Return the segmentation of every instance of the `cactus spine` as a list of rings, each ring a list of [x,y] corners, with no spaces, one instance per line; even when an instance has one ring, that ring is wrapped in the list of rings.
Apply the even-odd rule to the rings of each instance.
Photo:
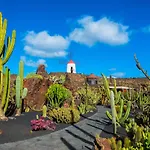
[[[16,116],[20,116],[21,115],[22,101],[26,96],[28,91],[27,88],[23,88],[23,84],[24,72],[24,64],[22,60],[19,62],[19,74],[16,79],[16,103],[17,107]]]
[[[9,99],[9,95],[10,89],[9,90],[10,84],[10,71],[7,67],[6,70],[6,74],[4,75],[3,69],[4,71],[4,66],[8,61],[13,51],[15,43],[16,37],[16,32],[14,29],[12,32],[12,36],[11,40],[9,36],[7,39],[7,44],[5,44],[6,35],[7,25],[7,20],[2,18],[2,14],[0,11],[0,94],[1,98],[0,105],[0,120],[5,120],[8,118],[4,116],[7,109]],[[6,85],[3,83],[6,83],[6,79],[8,84]],[[5,81],[3,78],[5,75]],[[3,91],[3,86],[4,84],[4,89]],[[8,91],[5,91],[6,90]]]

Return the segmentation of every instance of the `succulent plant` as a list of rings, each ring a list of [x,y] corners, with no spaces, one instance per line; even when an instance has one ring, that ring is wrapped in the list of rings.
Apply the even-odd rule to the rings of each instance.
[[[47,117],[47,106],[45,104],[42,109],[44,119],[45,118]]]
[[[115,107],[114,102],[111,102],[111,109],[113,110],[113,114],[117,115],[115,116],[116,118],[117,123],[120,127],[121,124],[123,126],[125,122],[128,118],[130,113],[131,105],[131,101],[128,101],[127,105],[127,109],[125,113],[123,113],[124,105],[123,99],[121,99],[120,102],[120,109],[118,113],[117,112]],[[112,118],[113,116],[109,113],[111,112],[107,111],[106,112],[107,117],[111,120],[114,118]],[[114,98],[110,98],[111,101],[114,101]]]
[[[16,32],[14,29],[12,32],[12,38],[8,37],[6,40],[7,24],[7,19],[5,19],[3,20],[2,14],[0,11],[0,97],[1,95],[0,102],[0,120],[8,120],[8,119],[5,115],[6,110],[7,110],[9,98],[10,88],[10,71],[7,67],[6,69],[6,73],[5,74],[4,67],[4,66],[8,61],[13,51],[15,45],[16,37]],[[7,43],[4,42],[7,41]],[[3,88],[4,85],[4,90]],[[5,77],[5,81],[4,79]]]
[[[66,89],[63,85],[59,84],[54,84],[50,86],[47,91],[46,96],[47,99],[49,104],[50,108],[54,108],[61,107],[63,105],[64,101],[68,99],[72,99],[72,94],[70,90]]]
[[[49,118],[52,119],[58,123],[68,123],[66,124],[70,123],[74,123],[79,121],[80,119],[80,112],[75,108],[68,107],[70,108],[60,107],[62,108],[58,108],[50,110],[48,114],[49,114]]]
[[[56,125],[53,121],[49,120],[45,120],[44,117],[41,116],[40,119],[31,120],[31,126],[33,131],[44,130],[55,130],[56,129]]]

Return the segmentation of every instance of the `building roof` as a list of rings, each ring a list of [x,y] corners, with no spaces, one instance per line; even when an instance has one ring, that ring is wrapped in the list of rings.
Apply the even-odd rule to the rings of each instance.
[[[76,64],[71,60],[67,63],[70,64]]]
[[[86,78],[91,79],[97,79],[98,77],[93,74],[91,74]]]

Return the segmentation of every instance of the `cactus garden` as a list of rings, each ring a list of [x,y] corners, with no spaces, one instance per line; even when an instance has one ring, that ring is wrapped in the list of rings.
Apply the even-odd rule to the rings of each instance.
[[[42,135],[50,134],[56,131],[64,129],[69,126],[73,126],[81,121],[94,115],[98,112],[98,105],[108,110],[104,112],[106,119],[103,123],[105,127],[100,134],[94,135],[93,150],[150,150],[150,85],[149,87],[150,78],[146,71],[141,66],[135,54],[135,57],[134,55],[136,67],[144,74],[146,78],[139,80],[141,79],[116,79],[108,78],[103,74],[99,77],[95,78],[98,80],[96,85],[90,85],[87,81],[87,75],[70,73],[47,73],[43,64],[39,65],[36,73],[29,73],[25,78],[24,71],[24,61],[20,60],[18,63],[18,74],[14,75],[7,64],[15,48],[15,44],[17,36],[17,32],[13,29],[11,37],[7,37],[7,20],[3,18],[2,13],[0,13],[0,144],[19,141],[41,136]],[[132,87],[128,90],[124,91],[118,91],[116,87],[120,85]],[[110,89],[110,85],[115,88]]]

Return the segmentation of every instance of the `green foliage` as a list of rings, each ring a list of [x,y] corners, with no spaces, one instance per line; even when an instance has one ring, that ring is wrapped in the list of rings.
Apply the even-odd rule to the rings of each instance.
[[[87,88],[82,88],[77,91],[77,96],[78,100],[82,102],[84,104],[92,105],[97,106],[95,105],[99,102],[101,95],[97,92],[93,90],[88,86]]]
[[[91,105],[88,105],[87,103],[87,105],[83,103],[82,102],[79,106],[78,104],[78,107],[80,114],[85,114],[89,112],[92,112],[95,108],[96,110],[96,107]]]
[[[132,118],[128,118],[125,124],[125,128],[128,133],[134,134],[134,132],[136,132],[138,126],[134,119]]]
[[[65,75],[61,75],[60,77],[50,75],[49,77],[50,81],[52,81],[55,85],[56,83],[60,84],[64,84],[64,83],[66,80],[66,76]]]
[[[45,104],[42,109],[44,119],[46,116],[47,118],[47,106]]]
[[[118,126],[119,125],[120,125],[124,126],[125,122],[127,119],[130,113],[131,106],[131,102],[129,100],[127,104],[127,109],[125,113],[124,114],[123,108],[124,110],[124,104],[123,99],[120,99],[120,108],[119,112],[117,112],[115,107],[114,102],[111,102],[111,107],[113,116],[115,113],[116,117],[115,115]],[[109,111],[106,111],[106,114],[109,119],[112,120],[113,118]],[[114,98],[109,99],[112,101],[114,101]]]
[[[130,140],[131,138],[132,142],[130,142],[130,148],[132,150],[132,149],[135,150],[139,149],[144,150],[148,150],[150,147],[150,137],[149,139],[150,133],[150,128],[147,126],[148,127],[138,126],[134,119],[131,118],[126,122],[125,127],[127,132],[130,136]],[[126,149],[129,144],[127,144],[129,142],[126,142],[127,147],[126,145],[125,147],[125,143],[124,146],[125,148],[126,146]]]
[[[140,142],[142,138],[142,132],[143,132],[141,127],[138,126],[135,134],[135,142]]]
[[[104,74],[102,74],[103,84],[104,87],[103,87],[105,94],[106,99],[105,97],[106,101],[105,99],[106,102],[104,103],[108,104],[110,101],[110,95],[109,82]],[[118,104],[121,98],[122,94],[119,90],[119,92],[117,92],[116,85],[116,81],[114,78],[114,90],[113,88],[114,96],[115,104]]]
[[[148,79],[150,80],[150,78],[148,74],[147,75],[147,71],[144,70],[141,66],[136,56],[136,54],[134,54],[134,58],[136,62],[136,66],[147,78]]]
[[[20,76],[17,76],[16,81],[16,103],[18,110],[20,107],[20,103],[21,105],[20,100],[20,87],[21,89],[20,84]]]
[[[2,97],[2,106],[4,113],[7,111],[9,101],[10,91],[10,70],[7,68],[6,67],[5,76],[4,87],[4,91]]]
[[[112,90],[110,93],[110,100],[112,113],[112,123],[114,127],[114,130],[113,131],[115,135],[117,131],[116,120],[116,112],[114,98],[114,94]]]
[[[0,104],[0,119],[6,119],[5,114],[6,111],[8,106],[10,90],[10,71],[7,67],[6,69],[6,73],[4,75],[4,66],[8,61],[13,51],[16,39],[16,32],[14,29],[12,32],[12,38],[9,37],[6,39],[7,25],[7,20],[2,18],[2,14],[0,11],[0,94],[2,102]],[[4,80],[3,76],[4,77],[5,75],[5,80]],[[7,41],[7,42],[5,45],[6,40]],[[3,88],[4,86],[4,90]]]
[[[19,74],[16,79],[16,101],[17,109],[21,109],[22,104],[22,100],[27,96],[28,89],[27,88],[23,88],[23,84],[24,74],[24,64],[22,60],[19,62]],[[19,115],[18,113],[17,115]]]
[[[143,95],[145,94],[142,92],[140,92],[140,94],[138,98],[137,100],[136,98],[136,103],[138,107],[138,109],[141,111],[136,112],[135,118],[137,123],[140,124],[142,124],[144,126],[149,126],[150,128],[150,96]]]
[[[101,94],[97,92],[97,91],[93,89],[88,86],[85,87],[87,88],[82,88],[78,90],[76,94],[77,94],[77,98],[79,102],[80,101],[81,102],[79,106],[78,104],[78,108],[81,114],[85,114],[94,110],[95,108],[96,110],[96,104],[98,104],[100,100],[101,96]]]
[[[43,79],[42,75],[41,75],[34,73],[29,73],[26,77],[26,79],[33,78],[37,78],[42,80]]]
[[[110,94],[109,83],[105,75],[103,73],[102,76],[104,88],[106,95],[108,102],[110,98]]]
[[[61,107],[65,100],[72,99],[72,94],[70,90],[66,89],[63,85],[58,84],[54,84],[50,86],[47,91],[46,96],[47,99],[49,104],[50,108],[54,108]]]
[[[75,123],[79,121],[80,119],[80,113],[77,109],[70,107],[68,108],[63,107],[59,108],[53,109],[49,111],[49,118],[52,119],[58,123],[64,123],[68,124],[71,123]]]
[[[131,140],[127,137],[125,137],[124,140],[124,148],[127,148],[131,146]]]

